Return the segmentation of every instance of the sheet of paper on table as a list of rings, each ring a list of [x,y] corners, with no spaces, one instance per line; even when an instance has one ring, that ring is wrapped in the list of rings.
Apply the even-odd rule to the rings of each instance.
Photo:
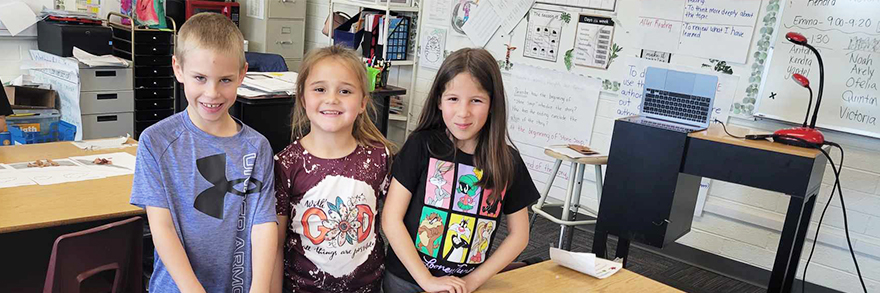
[[[600,279],[606,278],[614,274],[622,268],[622,264],[612,261],[596,257],[595,254],[589,253],[582,253],[572,252],[550,247],[550,258],[556,263],[560,265]]]

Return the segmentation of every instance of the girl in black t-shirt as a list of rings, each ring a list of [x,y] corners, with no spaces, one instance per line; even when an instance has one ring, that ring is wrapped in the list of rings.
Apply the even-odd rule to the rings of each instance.
[[[386,271],[383,287],[386,293],[427,291],[470,292],[475,290],[515,259],[528,244],[529,233],[527,207],[538,199],[539,195],[519,154],[508,137],[505,97],[500,68],[487,50],[467,48],[454,52],[443,63],[434,81],[417,127],[401,150],[392,167],[392,182],[387,195],[381,224],[391,246],[386,258]],[[502,212],[506,217],[509,234],[494,253],[489,252]]]

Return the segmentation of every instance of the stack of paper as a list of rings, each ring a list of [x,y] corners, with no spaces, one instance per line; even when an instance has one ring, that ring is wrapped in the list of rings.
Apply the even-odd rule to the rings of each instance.
[[[589,253],[581,253],[571,252],[555,248],[550,248],[550,258],[556,263],[560,265],[600,279],[606,278],[614,274],[622,268],[622,264],[612,261],[596,257],[595,254]]]
[[[96,56],[78,48],[79,47],[73,47],[73,56],[79,61],[91,67],[105,66],[114,67],[128,67],[129,65],[127,61],[121,58],[111,55]]]
[[[86,150],[97,150],[115,148],[119,148],[137,146],[137,142],[129,144],[125,142],[129,141],[130,135],[112,138],[82,141],[78,141],[72,142],[73,145],[81,149]]]
[[[43,8],[40,13],[40,18],[45,18],[49,16],[55,16],[71,18],[76,18],[94,20],[100,21],[103,19],[98,18],[96,14],[91,12],[83,11],[71,11],[65,10],[51,9],[44,7]]]
[[[294,95],[296,88],[296,82],[297,74],[294,72],[274,73],[253,72],[247,73],[241,86],[238,88],[237,93],[240,96],[249,97],[287,95]]]

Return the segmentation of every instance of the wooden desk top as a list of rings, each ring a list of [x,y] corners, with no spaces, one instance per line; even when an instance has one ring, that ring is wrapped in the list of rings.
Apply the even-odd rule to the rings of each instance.
[[[596,156],[584,157],[575,159],[558,152],[549,149],[545,149],[544,154],[553,158],[565,161],[572,162],[589,165],[603,165],[607,164],[608,160],[608,156]]]
[[[129,204],[133,175],[126,175],[99,179],[42,186],[34,185],[0,189],[0,233],[4,233],[63,225],[68,224],[138,215],[146,213],[142,209]],[[127,152],[136,156],[136,147],[121,148],[92,151],[82,150],[68,142],[59,142],[28,145],[0,147],[0,162],[8,163],[46,159],[59,159],[74,156],[80,156],[119,152]]]
[[[681,292],[681,291],[645,277],[624,269],[605,279],[597,279],[581,273],[558,265],[550,260],[499,274],[492,278],[474,293],[545,292]]]
[[[375,98],[398,95],[405,95],[407,89],[391,85],[387,85],[384,87],[379,87],[375,88],[375,90],[371,92],[371,96]]]
[[[725,143],[775,152],[804,157],[811,158],[815,158],[821,155],[820,150],[798,147],[776,143],[766,140],[752,140],[740,139],[732,137],[726,133],[721,125],[717,123],[713,123],[708,129],[702,131],[689,134],[689,137]],[[748,134],[767,134],[767,131],[762,131],[746,128],[729,125],[727,125],[727,130],[732,134],[738,136],[744,136]]]

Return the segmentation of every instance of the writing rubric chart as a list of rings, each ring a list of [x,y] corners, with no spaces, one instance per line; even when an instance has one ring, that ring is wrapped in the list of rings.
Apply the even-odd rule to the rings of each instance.
[[[660,51],[728,61],[736,63],[745,63],[749,51],[761,1],[725,0],[641,0],[637,31],[641,48]]]

